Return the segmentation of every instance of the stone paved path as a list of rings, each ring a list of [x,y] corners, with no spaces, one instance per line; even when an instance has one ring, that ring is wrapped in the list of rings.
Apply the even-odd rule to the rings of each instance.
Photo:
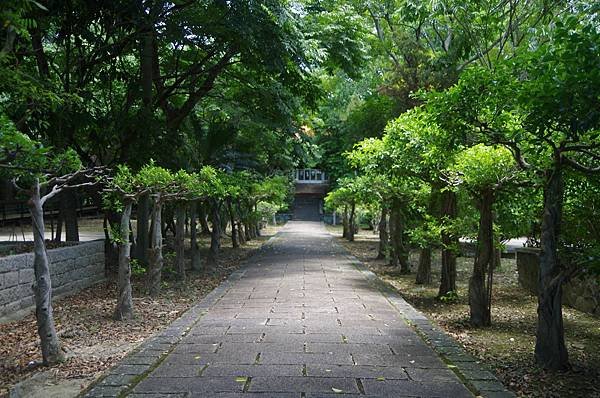
[[[439,357],[408,325],[396,307],[368,280],[319,222],[290,222],[269,246],[254,256],[239,279],[231,284],[228,288],[183,335],[140,382],[129,387],[129,397],[143,398],[170,397],[292,397],[296,398],[321,397],[470,397],[474,396]],[[121,368],[142,366],[136,362],[126,362]]]

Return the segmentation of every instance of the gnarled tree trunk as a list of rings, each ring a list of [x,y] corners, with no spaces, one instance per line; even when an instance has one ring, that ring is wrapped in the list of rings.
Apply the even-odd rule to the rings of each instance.
[[[348,238],[349,236],[349,223],[348,210],[347,206],[344,206],[342,214],[342,222],[343,228],[342,237],[344,238]]]
[[[456,255],[455,251],[458,246],[458,238],[449,230],[444,228],[441,235],[442,247],[442,252],[441,257],[442,262],[440,288],[439,287],[438,297],[442,297],[451,292],[456,292]],[[451,221],[457,217],[457,200],[455,192],[449,190],[445,190],[442,195],[442,210],[441,215]]]
[[[393,199],[390,212],[390,257],[392,266],[400,268],[400,272],[406,274],[410,273],[410,268],[408,260],[408,252],[405,246],[404,239],[404,222],[402,212],[402,204],[400,199]]]
[[[431,273],[432,259],[432,248],[429,243],[429,246],[421,248],[419,256],[419,261],[415,283],[421,285],[427,285],[431,283],[432,277]],[[428,208],[428,212],[433,215],[437,213],[437,190],[435,186],[432,186],[432,191],[431,195],[429,199]]]
[[[355,221],[356,205],[354,201],[353,201],[350,208],[350,213],[348,221],[348,233],[347,238],[350,242],[354,241],[355,235]]]
[[[211,222],[212,226],[211,237],[211,243],[209,253],[209,260],[213,263],[215,263],[220,250],[221,224],[219,209],[219,204],[217,200],[214,200],[211,207]]]
[[[558,370],[569,368],[567,349],[565,345],[562,311],[562,284],[565,277],[561,271],[558,255],[558,241],[562,216],[563,188],[563,179],[561,166],[557,165],[547,179],[544,194],[544,210],[542,222],[540,263],[538,298],[538,320],[535,350],[535,356],[537,364],[545,369]]]
[[[176,254],[175,265],[178,281],[185,281],[186,277],[185,270],[185,226],[186,218],[185,203],[177,203],[175,211],[176,215],[175,249]]]
[[[233,248],[238,248],[240,244],[239,243],[238,235],[237,230],[237,222],[236,222],[234,210],[230,199],[228,199],[226,203],[227,203],[227,206],[230,219],[231,229],[231,234],[232,244]]]
[[[161,281],[163,264],[162,243],[162,199],[160,194],[156,194],[153,198],[152,212],[151,216],[152,220],[150,247],[148,250],[148,291],[151,296],[156,296],[160,293],[161,287]]]
[[[107,275],[113,272],[115,265],[118,269],[118,260],[119,252],[118,245],[111,239],[110,232],[111,226],[115,224],[120,217],[112,210],[106,210],[103,221],[103,227],[105,239],[104,243],[105,259],[106,257],[105,263],[106,267],[105,272]]]
[[[133,308],[131,278],[130,251],[131,247],[130,240],[130,220],[132,208],[132,202],[126,200],[120,222],[120,236],[121,240],[119,244],[118,273],[118,290],[117,303],[113,319],[120,320],[132,319],[133,315]]]
[[[431,283],[431,265],[432,251],[430,247],[426,247],[420,249],[419,261],[415,283],[422,285],[426,285]]]
[[[387,224],[388,210],[387,206],[383,205],[382,204],[381,215],[378,225],[379,233],[379,239],[378,252],[377,259],[382,259],[386,258],[387,249],[389,237],[388,234],[388,228]]]
[[[477,246],[472,275],[469,281],[469,293],[470,321],[475,326],[489,326],[491,323],[491,311],[490,304],[491,280],[488,279],[489,285],[486,285],[486,273],[491,276],[490,272],[493,272],[494,252],[493,219],[493,212],[494,194],[491,190],[481,191],[479,206],[480,216],[477,242]]]
[[[197,202],[193,201],[190,206],[190,240],[191,262],[191,266],[194,271],[198,271],[202,270],[201,260],[200,257],[198,244],[197,213]]]
[[[61,219],[64,221],[65,227],[66,241],[73,242],[79,242],[79,235],[77,211],[77,196],[75,191],[71,190],[65,190],[59,195]]]
[[[244,232],[246,241],[252,240],[252,236],[250,232],[250,229],[247,223],[244,223]]]
[[[44,238],[44,222],[43,205],[40,196],[40,189],[39,180],[36,178],[28,204],[32,219],[34,243],[34,267],[35,283],[33,287],[36,305],[36,317],[38,333],[40,337],[43,361],[44,365],[52,365],[64,361],[64,357],[56,331],[53,317],[52,300],[52,290],[49,263]]]
[[[147,257],[147,253],[149,246],[149,225],[150,203],[150,199],[149,194],[144,194],[139,199],[137,207],[137,220],[136,224],[137,228],[136,235],[137,233],[135,257],[141,265],[147,265],[148,261]]]
[[[209,235],[211,234],[211,230],[208,224],[206,206],[206,204],[201,204],[198,208],[198,212],[199,216],[198,217],[201,228],[201,234],[204,235]]]

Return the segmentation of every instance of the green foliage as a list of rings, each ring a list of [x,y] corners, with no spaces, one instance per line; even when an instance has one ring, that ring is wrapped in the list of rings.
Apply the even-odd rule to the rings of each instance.
[[[464,183],[470,189],[476,192],[480,192],[484,190],[494,190],[498,189],[504,184],[515,177],[517,173],[517,166],[512,154],[509,150],[504,147],[498,146],[487,146],[483,144],[479,144],[466,149],[457,154],[455,161],[449,168],[452,178],[456,179],[460,183]]]
[[[438,297],[438,300],[446,304],[452,304],[457,302],[459,298],[458,293],[455,291],[449,291],[449,292],[443,295]]]
[[[0,166],[0,175],[16,178],[22,186],[28,186],[32,184],[34,179],[38,178],[43,184],[48,177],[66,175],[82,168],[82,164],[76,152],[70,148],[64,151],[55,151],[51,148],[45,147],[39,142],[31,139],[23,133],[19,132],[8,118],[0,113]]]
[[[136,259],[131,259],[130,262],[131,270],[131,274],[134,276],[138,277],[143,276],[147,271],[142,264],[141,266],[140,262]]]

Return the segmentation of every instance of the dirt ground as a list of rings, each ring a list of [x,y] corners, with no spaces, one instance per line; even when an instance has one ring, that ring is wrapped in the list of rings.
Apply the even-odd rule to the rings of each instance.
[[[444,304],[435,299],[439,282],[439,253],[435,254],[433,260],[433,283],[427,287],[414,284],[418,253],[411,253],[412,275],[401,275],[386,265],[385,260],[376,260],[378,237],[370,231],[361,231],[356,237],[354,242],[349,242],[341,238],[341,230],[330,226],[330,230],[349,251],[396,288],[405,299],[437,323],[463,345],[468,352],[481,359],[490,366],[505,385],[520,397],[600,397],[600,319],[565,306],[563,312],[565,331],[572,369],[565,372],[548,372],[537,369],[533,360],[537,315],[537,299],[518,286],[516,263],[514,259],[502,259],[501,269],[495,273],[492,309],[492,326],[487,328],[475,328],[470,325],[468,319],[469,310],[467,298],[468,282],[473,262],[473,258],[458,258],[458,301],[452,304]]]
[[[36,365],[41,358],[34,314],[20,320],[0,325],[0,397],[8,396],[9,387],[15,389],[19,396],[36,397],[73,397],[147,338],[165,327],[213,289],[241,264],[241,262],[278,231],[278,227],[268,227],[262,231],[262,236],[237,249],[232,249],[230,239],[223,239],[221,255],[217,264],[201,273],[189,272],[187,281],[184,286],[169,279],[168,271],[173,256],[166,253],[166,274],[162,294],[154,299],[144,294],[144,275],[136,276],[133,281],[136,318],[125,322],[112,321],[112,315],[116,301],[116,286],[113,278],[68,297],[55,300],[53,304],[57,330],[68,359],[60,365],[49,368]],[[202,237],[200,242],[205,259],[209,238]]]

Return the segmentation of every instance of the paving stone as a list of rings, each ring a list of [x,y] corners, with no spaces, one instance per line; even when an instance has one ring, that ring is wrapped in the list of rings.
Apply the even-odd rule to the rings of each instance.
[[[131,398],[185,398],[187,394],[183,393],[167,394],[160,394],[162,393],[155,394],[151,393],[147,394],[141,393],[133,393],[135,394],[130,394],[126,397]]]
[[[248,377],[267,376],[277,375],[278,376],[303,376],[303,365],[236,365],[216,364],[207,366],[202,373],[202,377],[223,376],[244,376]]]
[[[113,386],[117,387],[122,386],[126,386],[138,376],[132,375],[121,374],[121,375],[110,374],[101,380],[97,385],[104,386]]]
[[[385,380],[381,381],[377,380],[363,379],[362,384],[366,394],[378,395],[388,397],[393,396],[397,393],[404,394],[408,396],[417,396],[425,398],[432,397],[472,398],[473,394],[461,383],[451,383],[447,382],[443,383],[433,382],[419,382],[407,380]]]
[[[479,391],[481,392],[486,391],[504,391],[505,389],[503,385],[497,380],[470,380],[469,382]]]
[[[290,341],[292,342],[272,343],[267,342],[251,343],[222,343],[218,351],[219,354],[223,354],[230,352],[250,351],[263,353],[266,352],[304,352],[304,343],[300,341]]]
[[[303,398],[300,393],[270,393],[266,392],[252,393],[245,392],[247,393],[220,393],[212,394],[209,398]],[[206,398],[206,396],[192,393],[189,397],[195,398],[197,397]]]
[[[390,354],[382,355],[358,353],[352,356],[357,365],[388,366],[416,367],[435,368],[446,368],[447,366],[437,357],[433,355],[416,357],[410,357],[403,355],[394,355]]]
[[[272,333],[267,333],[262,340],[262,342],[271,342],[275,343],[286,342],[296,342],[307,343],[311,342],[318,343],[334,343],[345,342],[341,334],[311,334],[289,335],[284,335]]]
[[[198,353],[180,354],[172,353],[164,360],[164,363],[182,365],[190,364],[191,365],[201,365],[215,363],[246,364],[254,364],[258,355],[258,352],[253,352],[244,351],[240,352],[230,352],[224,355],[217,353],[200,354]]]
[[[202,370],[207,366],[204,364],[196,364],[192,365],[182,364],[175,364],[167,362],[162,364],[152,371],[148,376],[149,377],[173,378],[188,377],[198,377]]]
[[[423,382],[435,381],[436,382],[444,382],[448,381],[453,382],[459,382],[458,378],[454,372],[448,369],[419,368],[415,367],[408,367],[403,368],[411,380]]]
[[[311,353],[336,353],[359,354],[359,353],[366,354],[388,355],[392,353],[389,346],[385,345],[358,344],[330,343],[319,343],[311,342],[306,344],[306,352]]]
[[[237,382],[235,377],[189,378],[171,378],[167,380],[160,378],[154,378],[150,377],[143,380],[134,388],[134,393],[189,393],[193,392],[197,394],[201,393],[208,394],[215,392],[243,392],[244,383]]]
[[[148,370],[149,366],[147,365],[126,365],[122,364],[118,366],[111,369],[110,368],[109,374],[116,374],[137,375],[143,373],[147,370]]]
[[[103,386],[98,385],[93,387],[89,392],[85,394],[85,397],[93,398],[98,397],[115,397],[119,395],[126,387]]]
[[[340,364],[353,365],[354,363],[351,355],[343,353],[294,353],[272,352],[266,352],[261,354],[259,363],[264,364]]]
[[[381,379],[408,379],[408,375],[403,368],[399,367],[370,366],[352,365],[334,365],[308,364],[306,367],[306,372],[307,376],[332,377],[339,377]]]
[[[349,378],[332,378],[310,377],[257,377],[252,379],[249,390],[251,392],[320,392],[324,393],[335,392],[336,389],[346,393],[360,393],[355,379]]]
[[[117,396],[125,384],[156,367],[135,386],[129,396],[134,398],[191,397],[245,398],[388,397],[467,397],[472,395],[441,359],[440,355],[454,362],[454,369],[463,373],[486,396],[511,397],[493,376],[429,320],[345,251],[319,223],[290,222],[271,242],[245,261],[243,266],[195,306],[155,337],[142,344],[138,352],[125,358],[105,379],[90,390],[90,396]]]

